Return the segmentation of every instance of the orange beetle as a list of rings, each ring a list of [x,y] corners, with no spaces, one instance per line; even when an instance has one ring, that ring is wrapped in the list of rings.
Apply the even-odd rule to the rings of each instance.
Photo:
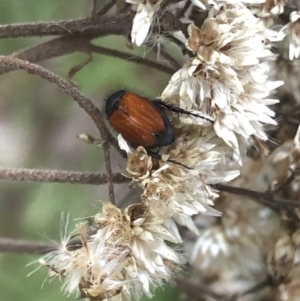
[[[113,128],[118,131],[133,147],[142,146],[148,149],[169,145],[175,141],[175,135],[173,127],[166,115],[159,100],[150,100],[133,93],[122,90],[114,93],[107,98],[105,108],[106,117]]]

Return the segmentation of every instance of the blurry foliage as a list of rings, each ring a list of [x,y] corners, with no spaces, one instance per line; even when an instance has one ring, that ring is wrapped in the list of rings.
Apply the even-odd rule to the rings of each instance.
[[[73,170],[82,171],[103,171],[102,150],[85,144],[75,137],[78,133],[86,132],[97,135],[95,127],[84,111],[69,97],[56,87],[36,77],[30,76],[21,71],[15,71],[0,77],[0,166],[8,167]],[[61,212],[70,213],[70,218],[75,219],[93,216],[98,212],[102,201],[107,200],[107,191],[105,187],[63,184],[14,183],[0,182],[0,236],[23,239],[44,240],[59,240],[61,230],[60,219]],[[101,107],[106,95],[115,89],[127,87],[153,97],[159,94],[168,81],[168,77],[151,69],[116,59],[95,54],[92,62],[72,78],[79,86],[81,91]],[[4,301],[66,300],[68,296],[63,296],[58,282],[47,283],[40,289],[48,271],[43,267],[29,277],[25,276],[35,269],[38,265],[25,266],[31,262],[37,260],[40,256],[0,253],[0,299]],[[38,0],[19,1],[15,0],[0,0],[0,23],[4,24],[84,18],[90,13],[91,0]],[[70,68],[86,59],[86,54],[75,54],[41,63],[43,65],[66,78]],[[34,46],[49,39],[34,38],[0,40],[0,55],[7,55],[20,49]],[[125,39],[118,37],[106,37],[95,42],[100,45],[126,51]],[[175,289],[166,287],[164,291],[157,292],[154,300],[178,300],[178,293]],[[115,172],[123,169],[125,162],[112,151]],[[157,56],[142,48],[130,52],[133,54]],[[120,201],[120,190],[124,196],[124,187],[116,187],[116,199]],[[69,225],[70,231],[74,228],[76,220]],[[68,300],[76,300],[76,296],[71,296]],[[98,4],[104,4],[103,0]]]

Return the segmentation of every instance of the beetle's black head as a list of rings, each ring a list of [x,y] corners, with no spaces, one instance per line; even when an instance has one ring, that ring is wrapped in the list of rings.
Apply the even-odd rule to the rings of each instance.
[[[107,99],[105,105],[105,112],[107,119],[110,119],[111,116],[116,109],[117,111],[119,107],[119,103],[121,99],[126,92],[125,90],[120,90],[110,95]]]

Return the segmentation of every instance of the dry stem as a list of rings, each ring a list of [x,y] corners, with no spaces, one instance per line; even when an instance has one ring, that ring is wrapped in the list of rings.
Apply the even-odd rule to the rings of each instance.
[[[44,183],[62,183],[77,184],[100,185],[106,183],[106,174],[88,173],[74,171],[48,170],[24,169],[4,168],[0,168],[0,180],[7,181],[41,182]],[[120,183],[128,182],[128,179],[123,176],[123,174],[112,174],[113,182],[117,184]]]

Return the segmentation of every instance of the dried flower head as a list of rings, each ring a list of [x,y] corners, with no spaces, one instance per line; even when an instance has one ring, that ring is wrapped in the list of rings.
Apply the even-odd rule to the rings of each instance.
[[[78,224],[78,233],[81,239],[81,243],[76,250],[72,250],[65,244],[57,250],[48,254],[40,260],[41,264],[49,267],[49,277],[59,277],[64,280],[63,290],[70,294],[76,291],[79,297],[95,301],[114,298],[120,298],[120,294],[129,301],[132,293],[136,298],[140,296],[142,292],[151,297],[151,290],[162,285],[164,280],[171,281],[173,275],[179,268],[182,263],[182,258],[164,242],[169,241],[175,243],[179,242],[177,233],[168,230],[164,219],[153,216],[147,207],[141,204],[130,205],[122,214],[120,209],[109,203],[105,203],[101,212],[95,216],[96,228],[92,234],[88,234],[88,230],[84,224]]]

